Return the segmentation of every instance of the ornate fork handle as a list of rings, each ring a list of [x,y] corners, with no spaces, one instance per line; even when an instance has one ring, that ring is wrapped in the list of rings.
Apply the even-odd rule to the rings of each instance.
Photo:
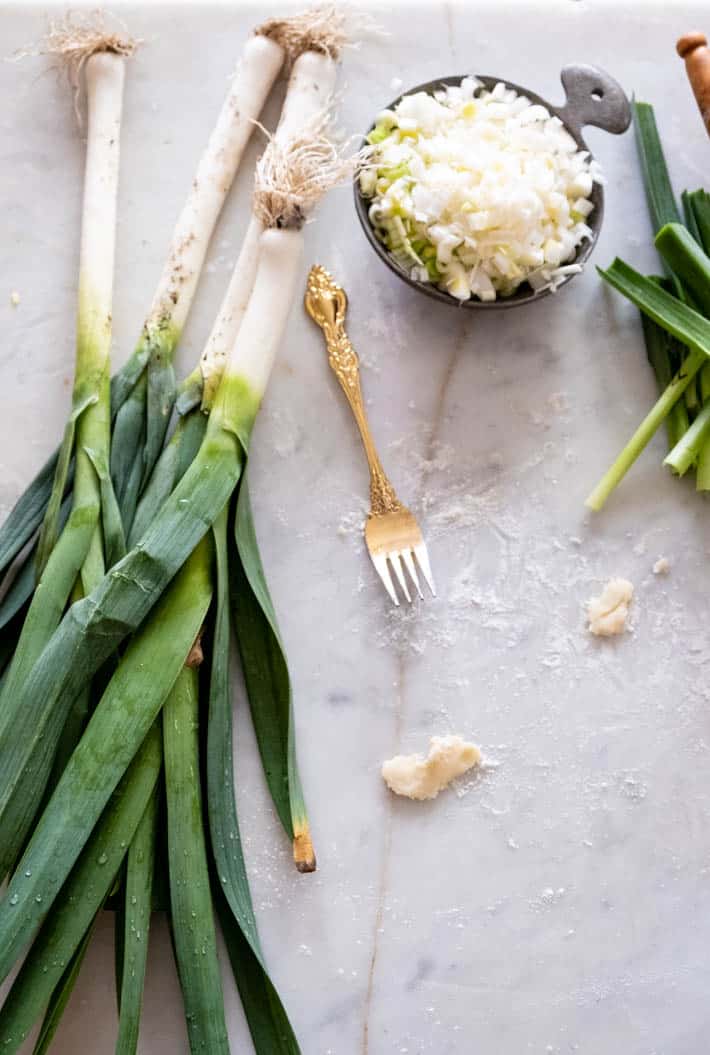
[[[305,307],[311,317],[324,333],[330,364],[345,394],[357,423],[365,450],[370,473],[371,516],[400,511],[404,509],[384,471],[378,456],[365,411],[360,382],[358,357],[347,335],[344,324],[347,305],[347,298],[344,290],[336,284],[331,276],[323,267],[316,265],[310,270],[305,298]]]

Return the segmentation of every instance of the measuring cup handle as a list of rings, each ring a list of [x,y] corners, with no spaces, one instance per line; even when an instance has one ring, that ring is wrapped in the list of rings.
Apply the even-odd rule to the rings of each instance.
[[[626,94],[617,81],[598,67],[582,64],[565,66],[561,72],[561,80],[566,93],[566,102],[558,112],[560,118],[571,130],[578,134],[585,125],[593,125],[615,134],[624,133],[631,123],[631,110]]]

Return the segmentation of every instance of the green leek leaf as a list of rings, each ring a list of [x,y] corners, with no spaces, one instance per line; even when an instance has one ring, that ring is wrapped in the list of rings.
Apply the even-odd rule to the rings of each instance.
[[[195,1055],[229,1055],[230,1050],[224,1012],[224,1005],[203,824],[200,788],[198,675],[196,669],[185,665],[165,703],[163,727],[167,810],[171,912],[175,951],[182,991],[191,1052]]]
[[[93,924],[87,931],[69,962],[50,999],[35,1046],[33,1050],[33,1055],[47,1055],[51,1044],[75,985],[98,918],[98,913]]]
[[[267,782],[275,806],[285,831],[293,840],[294,858],[298,869],[305,872],[315,870],[315,862],[308,819],[296,757],[294,718],[289,670],[260,556],[250,503],[246,475],[239,489],[234,520],[234,547],[230,556],[231,596],[237,638],[252,717]]]
[[[235,435],[223,426],[213,410],[205,439],[194,461],[139,543],[108,572],[89,596],[72,605],[25,680],[12,695],[12,708],[5,707],[0,719],[0,826],[23,778],[33,781],[25,789],[29,804],[34,811],[47,778],[63,723],[77,693],[128,635],[138,627],[212,523],[232,493],[241,472],[242,448]]]
[[[700,310],[705,316],[710,315],[710,259],[705,253],[689,231],[681,224],[674,223],[663,226],[656,236],[655,244],[667,265],[691,293]]]
[[[5,571],[16,556],[30,540],[42,523],[52,491],[59,457],[60,449],[56,449],[17,501],[0,529],[0,572]],[[66,483],[67,489],[72,485],[74,465],[71,461],[68,470]]]
[[[122,947],[119,1002],[119,1027],[115,1055],[134,1055],[137,1049],[147,959],[159,810],[158,790],[155,786],[128,850],[125,876]]]
[[[4,978],[49,910],[115,787],[122,778],[155,719],[179,673],[205,617],[211,594],[210,572],[211,552],[207,539],[197,547],[138,634],[132,639],[33,833],[28,846],[0,904],[0,978]]]
[[[654,234],[666,223],[679,222],[681,218],[672,188],[656,122],[653,108],[650,104],[634,101],[632,107],[637,146]]]
[[[31,947],[0,1011],[0,1048],[9,1053],[18,1049],[48,1002],[55,987],[60,983],[66,965],[77,950],[109,893],[126,851],[126,847],[133,837],[157,782],[161,761],[159,726],[154,725],[110,800],[104,814],[92,834]]]
[[[142,452],[145,439],[145,407],[147,383],[145,374],[143,374],[117,412],[113,426],[111,443],[110,468],[114,491],[123,519],[124,532],[128,535],[136,506],[143,472]]]
[[[114,491],[107,462],[102,452],[86,447],[84,449],[90,459],[98,478],[100,487],[103,536],[103,544],[106,566],[110,567],[123,557],[126,551],[124,532],[121,514]]]
[[[218,879],[213,877],[213,898],[220,922],[220,926],[252,1038],[256,1055],[300,1055],[299,1045],[277,992],[244,932],[234,917]]]
[[[710,322],[690,307],[661,288],[658,283],[645,277],[617,258],[606,271],[599,269],[599,273],[611,285],[622,293],[663,329],[677,338],[691,349],[679,370],[617,458],[587,498],[586,505],[597,512],[601,509],[612,492],[645,447],[710,355]]]
[[[73,459],[77,420],[88,407],[98,402],[98,395],[92,391],[74,405],[66,425],[62,442],[59,450],[51,492],[48,501],[37,546],[37,576],[39,580],[46,566],[56,543],[59,529],[60,508],[66,491],[70,464]]]

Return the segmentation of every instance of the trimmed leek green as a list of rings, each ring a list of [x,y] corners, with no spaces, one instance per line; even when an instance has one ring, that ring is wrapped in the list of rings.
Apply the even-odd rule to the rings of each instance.
[[[696,311],[659,287],[652,279],[646,278],[623,261],[617,258],[607,270],[598,269],[599,273],[606,281],[630,300],[664,329],[690,348],[702,350],[705,355],[710,355],[710,322]]]
[[[683,220],[688,230],[700,245],[702,244],[700,232],[693,208],[691,194],[686,189],[681,193],[681,198],[683,213]]]
[[[640,312],[647,357],[656,377],[659,393],[663,393],[677,371],[681,357],[676,352],[677,347],[672,337],[655,322],[644,314]],[[687,430],[689,423],[687,408],[683,400],[679,400],[666,417],[666,426],[670,450],[675,446]]]
[[[676,200],[673,192],[652,106],[646,103],[634,101],[632,107],[637,146],[654,234],[666,223],[681,222]]]
[[[20,953],[47,914],[109,798],[145,738],[181,668],[204,619],[210,599],[210,547],[206,541],[198,546],[141,630],[130,643],[40,819],[0,905],[0,979],[5,977]]]
[[[673,406],[682,395],[690,382],[710,356],[710,322],[691,308],[663,290],[653,280],[646,278],[617,258],[609,269],[598,271],[606,281],[629,299],[660,326],[684,343],[691,349],[680,370],[636,431],[621,453],[588,497],[585,504],[595,511],[600,511],[607,499],[653,436]]]
[[[268,785],[281,822],[292,840],[295,864],[300,871],[309,872],[316,868],[307,813],[296,759],[294,721],[291,686],[286,656],[260,558],[249,498],[247,482],[245,477],[240,488],[234,523],[235,552],[229,566],[232,579],[232,602],[236,632],[253,721]]]
[[[78,948],[109,893],[119,868],[155,788],[161,764],[160,735],[159,727],[154,726],[132,762],[60,893],[53,911],[48,915],[27,956],[0,1012],[0,1046],[4,1052],[13,1053],[17,1051],[49,1001],[53,991],[60,982],[67,964]]]
[[[126,869],[124,899],[122,948],[119,1002],[119,1027],[115,1055],[134,1055],[137,1049],[147,958],[152,899],[158,817],[159,813],[157,788],[154,787],[128,851]],[[162,755],[162,744],[158,746]]]
[[[684,216],[687,227],[706,254],[710,254],[710,197],[703,189],[692,192],[684,191],[682,196]],[[699,491],[710,491],[710,434],[707,434],[698,448],[696,466],[696,486]],[[707,364],[700,373],[700,399],[703,407],[710,398],[710,364]]]
[[[664,464],[669,466],[675,473],[682,476],[696,463],[703,445],[710,435],[710,403],[706,403],[686,432],[665,459]]]
[[[684,200],[684,205],[687,197],[689,211],[692,215],[692,228],[689,222],[689,227],[706,253],[710,253],[710,196],[705,190],[701,189],[689,193],[685,191]]]
[[[696,465],[696,490],[701,491],[710,491],[710,430],[704,437],[699,446]],[[700,399],[704,408],[710,404],[710,363],[704,365],[699,375]]]
[[[666,224],[656,236],[656,245],[667,264],[691,293],[695,302],[704,315],[710,316],[710,259],[701,247],[698,240],[684,227],[679,224]],[[710,477],[710,434],[705,426],[707,415],[700,409],[709,393],[708,378],[710,364],[705,364],[696,382],[688,387],[687,392],[695,396],[687,405],[698,412],[700,420],[683,446],[672,451],[665,463],[682,475],[692,463],[697,462],[698,469],[696,483],[698,490],[707,490]]]
[[[198,673],[194,667],[184,666],[165,704],[163,718],[163,732],[168,829],[168,849],[172,924],[175,950],[183,997],[190,1047],[192,1054],[229,1055],[230,1050],[224,1013],[224,1005],[202,817],[202,804],[200,790]]]
[[[661,228],[655,239],[655,244],[667,265],[691,292],[698,307],[705,315],[710,315],[710,259],[685,227],[678,223],[671,223]]]

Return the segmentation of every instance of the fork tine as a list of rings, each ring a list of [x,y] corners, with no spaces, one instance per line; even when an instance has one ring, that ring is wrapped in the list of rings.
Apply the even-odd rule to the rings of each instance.
[[[413,548],[413,552],[422,571],[429,587],[433,595],[436,596],[436,592],[427,551],[426,546],[423,542]]]
[[[419,581],[415,564],[411,553],[409,549],[401,551],[401,556],[404,562],[420,598],[423,599],[423,595]]]
[[[407,601],[411,604],[411,598],[400,559],[401,553],[393,552],[389,554],[390,562]]]
[[[395,606],[399,606],[399,602],[392,581],[387,561],[387,557],[383,554],[375,555],[371,554],[371,558],[378,574]]]

